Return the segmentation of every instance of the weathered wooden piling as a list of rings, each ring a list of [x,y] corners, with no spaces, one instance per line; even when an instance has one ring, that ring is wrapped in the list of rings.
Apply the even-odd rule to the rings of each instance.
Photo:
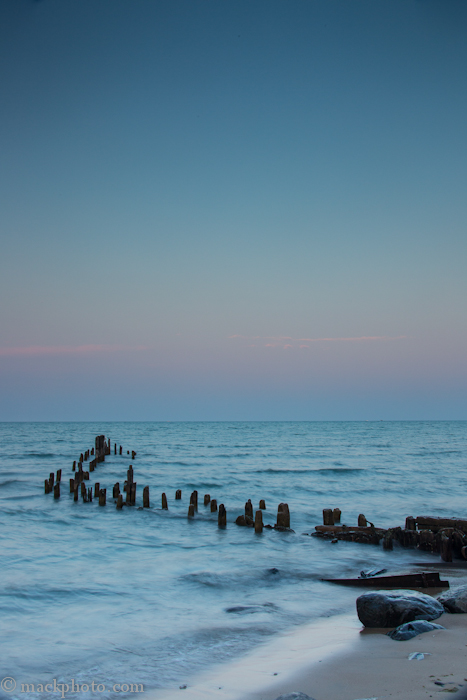
[[[420,539],[419,544],[419,548],[423,551],[430,551],[430,552],[434,550],[435,538],[435,534],[430,530],[421,530],[419,534]]]
[[[115,442],[114,447],[114,455],[117,455],[117,445]]]
[[[131,454],[132,456],[132,460],[134,460],[136,456],[137,452],[136,454],[136,451],[132,450]]]
[[[79,461],[82,463],[84,460],[84,456],[82,452],[80,455],[80,457]]]
[[[105,460],[106,448],[105,435],[100,435],[95,437],[95,446],[96,462],[99,463],[103,462]]]
[[[245,503],[245,516],[250,518],[253,519],[253,508],[252,504],[251,499],[247,499],[249,500]]]
[[[89,480],[90,476],[89,478],[89,471],[85,471],[84,473],[83,471],[83,476],[84,480]]]
[[[262,533],[263,529],[262,510],[257,510],[255,513],[255,521],[254,528],[256,533]]]
[[[72,471],[75,471],[76,469],[76,461],[77,460],[73,461]]]
[[[198,512],[198,493],[196,489],[195,491],[193,491],[190,497],[190,504],[193,504],[195,509],[195,512]]]
[[[75,483],[74,478],[70,478],[69,481],[70,494],[71,493],[73,493],[74,489],[74,487]]]
[[[89,502],[92,502],[93,498],[92,491],[92,487],[89,487],[87,493],[87,497]]]
[[[86,486],[83,481],[82,483],[81,481],[81,494],[83,497],[86,493]]]
[[[132,505],[132,498],[133,476],[133,468],[131,464],[127,472],[126,493],[126,502],[128,505]]]
[[[176,491],[175,496],[175,500],[181,500],[182,496],[182,492],[180,489]]]
[[[44,482],[45,491],[44,489],[45,494],[49,494],[50,492],[49,479],[45,479],[45,484]]]
[[[284,503],[280,503],[278,507],[277,520],[277,526],[280,527],[290,528],[290,516],[288,504]]]
[[[217,510],[217,501],[216,499],[212,499],[210,503],[211,511],[212,512],[216,512]]]
[[[338,508],[334,508],[333,510],[333,514],[334,524],[339,524],[341,520],[341,510]]]
[[[136,501],[136,493],[137,483],[135,482],[134,481],[131,485],[131,505],[135,505]]]
[[[117,503],[116,508],[118,509],[122,509],[123,507],[123,498],[122,494],[119,494],[117,499]]]
[[[116,482],[113,487],[113,498],[118,498],[118,497],[120,493],[120,486],[119,482]]]
[[[259,508],[262,510],[266,510],[266,506],[264,498],[259,501]]]
[[[168,510],[167,497],[165,493],[162,493],[162,499],[161,497],[162,503],[162,509],[167,510]]]
[[[211,499],[209,494],[205,494],[204,497],[204,506],[210,505],[209,504]]]
[[[145,486],[143,489],[143,507],[145,508],[149,508],[150,506],[149,486]]]
[[[332,509],[323,509],[323,525],[332,526],[334,525],[334,514]]]
[[[188,509],[188,516],[189,518],[194,517],[195,513],[194,503],[190,503]]]
[[[100,483],[98,482],[96,482],[94,486],[94,497],[97,498],[99,497],[100,487]]]
[[[95,470],[96,464],[97,464],[96,459],[94,459],[89,462],[89,471],[92,472]]]
[[[122,455],[122,447],[120,444],[119,451],[119,455]]]
[[[409,530],[415,531],[416,529],[416,521],[414,517],[412,516],[408,516],[406,519],[406,521],[405,528]]]
[[[74,502],[76,502],[78,501],[79,491],[79,487],[77,483],[75,483],[74,492]]]
[[[56,475],[56,482],[60,482],[61,481],[62,469],[58,469]]]
[[[99,506],[105,506],[106,504],[106,489],[101,489],[99,492]]]
[[[364,514],[359,514],[358,519],[358,526],[361,527],[367,527],[367,520]]]
[[[94,456],[95,452],[94,446],[91,450],[91,456]]]
[[[439,539],[439,548],[442,560],[446,562],[452,562],[452,546],[450,537],[447,537],[443,532]]]
[[[218,527],[221,528],[225,528],[227,523],[226,509],[225,508],[224,504],[220,504],[219,506],[218,515]]]
[[[383,549],[388,550],[393,550],[393,534],[392,530],[387,530],[383,538]]]
[[[85,488],[81,495],[82,495],[83,502],[86,503],[88,502],[87,492],[86,488]]]

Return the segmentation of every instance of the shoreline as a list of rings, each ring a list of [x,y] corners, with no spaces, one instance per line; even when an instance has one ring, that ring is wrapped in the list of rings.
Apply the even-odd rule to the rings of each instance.
[[[149,692],[151,700],[276,700],[280,695],[299,691],[305,693],[315,700],[371,700],[389,698],[396,700],[424,700],[428,698],[443,698],[447,692],[460,700],[467,700],[467,615],[445,613],[435,621],[447,629],[425,633],[406,641],[395,641],[386,636],[387,629],[371,629],[362,627],[355,609],[351,612],[318,619],[301,626],[286,630],[244,656],[201,672],[188,681],[186,687],[158,689]],[[451,581],[453,585],[466,582],[464,577],[452,572]],[[422,660],[409,660],[408,655],[414,652],[423,652],[427,654]],[[355,600],[362,592],[356,591]]]

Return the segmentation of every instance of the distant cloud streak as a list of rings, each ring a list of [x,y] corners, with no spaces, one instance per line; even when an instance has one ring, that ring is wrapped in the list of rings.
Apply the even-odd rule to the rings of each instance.
[[[309,348],[309,343],[336,342],[349,342],[390,341],[403,339],[407,337],[403,335],[399,336],[371,336],[349,337],[332,337],[310,338],[295,338],[288,336],[247,336],[236,334],[229,336],[229,339],[240,339],[248,341],[267,341],[263,343],[260,342],[259,345],[265,347],[280,347],[286,349],[295,347],[304,348]],[[258,347],[257,343],[249,347]]]
[[[0,347],[0,356],[24,356],[28,357],[33,356],[56,355],[69,355],[73,354],[78,355],[97,353],[107,353],[125,351],[140,351],[149,349],[145,346],[104,345],[92,345],[64,346],[56,345],[54,346],[34,346],[12,347]]]

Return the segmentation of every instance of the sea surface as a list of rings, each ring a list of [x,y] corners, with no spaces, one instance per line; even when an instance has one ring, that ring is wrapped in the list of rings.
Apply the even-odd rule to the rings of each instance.
[[[0,423],[1,638],[0,649],[1,677],[12,677],[0,698],[58,698],[61,693],[48,683],[85,685],[79,697],[129,698],[131,684],[143,684],[145,691],[154,688],[177,688],[209,665],[234,659],[290,627],[353,609],[356,591],[320,581],[322,577],[357,576],[361,570],[377,566],[397,570],[409,563],[437,560],[430,554],[400,548],[388,553],[378,546],[342,542],[335,544],[308,536],[322,520],[322,508],[340,507],[344,524],[353,525],[361,512],[377,526],[403,526],[407,515],[467,516],[467,422],[278,422]],[[111,438],[112,452],[90,477],[107,489],[107,504],[74,502],[69,490],[72,462],[91,446],[99,433]],[[250,497],[256,510],[260,499],[265,498],[264,523],[275,524],[278,503],[289,503],[293,532],[264,531],[259,535],[234,523]],[[137,484],[137,505],[117,511],[111,495],[114,482],[123,483],[131,462]],[[205,492],[226,506],[228,523],[224,531],[217,527],[217,515],[202,505]],[[44,494],[44,478],[62,468],[61,499]],[[187,519],[189,495],[196,488],[199,494],[199,511],[194,519]],[[142,510],[142,488],[150,486],[151,508]],[[167,493],[169,510],[161,510],[161,492]],[[123,456],[113,454],[113,443],[123,446]],[[182,489],[182,501],[175,501],[175,489]],[[21,684],[34,684],[34,692],[21,688]],[[133,462],[126,450],[137,450]]]

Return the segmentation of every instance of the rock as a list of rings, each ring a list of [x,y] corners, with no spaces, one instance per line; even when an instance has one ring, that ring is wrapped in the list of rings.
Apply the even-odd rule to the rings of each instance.
[[[425,594],[407,590],[368,592],[358,597],[356,603],[358,617],[364,626],[378,628],[395,627],[414,620],[435,620],[445,611],[443,605],[437,600]]]
[[[443,605],[447,612],[452,613],[467,613],[467,585],[461,585],[440,595],[437,600]]]
[[[276,700],[315,700],[303,692],[293,692],[291,693],[283,694],[279,696]]]
[[[422,633],[430,631],[434,629],[446,629],[443,626],[423,620],[417,620],[400,625],[393,630],[387,633],[390,638],[398,641],[402,641],[410,639]]]

